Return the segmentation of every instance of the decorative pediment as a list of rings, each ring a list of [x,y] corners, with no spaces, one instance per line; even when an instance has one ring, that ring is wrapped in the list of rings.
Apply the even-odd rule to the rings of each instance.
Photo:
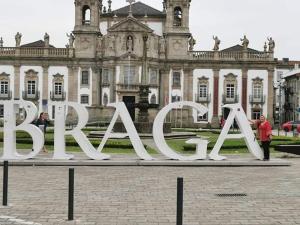
[[[26,76],[26,78],[30,79],[34,79],[37,78],[38,72],[34,71],[33,69],[29,69],[29,70],[25,72]]]
[[[230,73],[224,76],[226,80],[227,79],[236,79],[237,77],[237,75],[232,74],[234,73]]]
[[[110,28],[109,27],[108,32],[138,32],[149,33],[153,33],[153,30],[151,29],[146,25],[140,22],[136,19],[132,17],[127,17],[127,18],[114,25]]]
[[[262,83],[263,81],[263,79],[259,77],[255,77],[257,78],[252,79],[253,83]]]
[[[58,73],[54,75],[53,76],[53,81],[56,82],[63,82],[64,80],[64,75],[62,75]]]
[[[7,77],[7,78],[11,75],[4,72],[3,71],[0,75],[0,77]]]
[[[208,82],[209,78],[204,76],[198,78],[198,83],[201,84],[208,84]]]

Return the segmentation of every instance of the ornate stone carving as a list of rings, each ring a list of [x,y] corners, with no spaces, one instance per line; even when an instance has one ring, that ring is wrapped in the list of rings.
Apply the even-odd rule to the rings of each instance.
[[[269,44],[268,42],[269,48],[269,52],[273,53],[275,48],[275,42],[272,38],[271,36],[269,39],[268,37]]]
[[[46,32],[44,36],[45,47],[49,47],[50,43],[50,37]]]
[[[219,49],[219,46],[221,42],[219,38],[217,37],[219,36],[213,36],[213,39],[215,42],[213,50],[216,51],[220,50]]]
[[[16,47],[20,47],[22,35],[21,33],[17,32],[16,36],[15,34]]]
[[[245,34],[244,37],[245,38],[240,39],[242,42],[243,49],[246,50],[248,49],[249,41],[246,36]]]
[[[194,36],[190,36],[189,41],[189,51],[193,51],[194,49],[194,47],[196,43],[196,40],[192,37]]]
[[[73,48],[74,46],[75,37],[73,33],[71,32],[69,35],[67,32],[67,36],[69,39],[69,48]]]

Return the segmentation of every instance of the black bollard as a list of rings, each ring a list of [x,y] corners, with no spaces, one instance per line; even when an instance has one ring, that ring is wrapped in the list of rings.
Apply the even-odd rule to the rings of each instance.
[[[68,220],[70,221],[74,219],[74,168],[70,168],[69,171],[69,188],[68,205]]]
[[[182,225],[183,223],[183,178],[177,178],[177,214],[176,225]]]
[[[8,188],[8,161],[4,161],[3,168],[3,206],[7,206]]]

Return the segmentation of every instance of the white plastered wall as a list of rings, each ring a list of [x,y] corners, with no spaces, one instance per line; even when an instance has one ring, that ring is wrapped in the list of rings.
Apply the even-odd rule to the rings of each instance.
[[[253,79],[254,79],[258,77],[261,79],[263,79],[263,95],[266,96],[266,100],[263,106],[263,114],[266,115],[267,115],[267,111],[268,89],[268,71],[266,70],[249,70],[248,72],[247,93],[247,103],[248,101],[247,108],[247,115],[248,119],[251,119],[251,105],[249,101],[249,96],[252,95],[253,95],[253,87],[252,89]]]
[[[223,104],[222,99],[224,92],[224,83],[225,77],[223,76],[227,75],[231,73],[237,76],[237,85],[238,85],[237,89],[236,94],[238,94],[239,103],[241,104],[242,94],[241,88],[242,84],[242,70],[238,69],[222,69],[221,68],[219,78],[220,76],[219,83],[219,104],[218,115],[222,115],[222,108]]]
[[[193,101],[197,101],[195,97],[198,91],[198,79],[202,77],[205,77],[209,79],[208,82],[209,82],[208,91],[208,95],[212,96],[211,97],[211,101],[208,104],[208,122],[211,122],[213,115],[213,95],[214,91],[213,82],[213,70],[211,69],[195,69],[193,72]],[[195,124],[196,123],[208,123],[203,121],[199,122],[197,120],[197,116],[198,114],[196,110],[193,110],[193,115]]]

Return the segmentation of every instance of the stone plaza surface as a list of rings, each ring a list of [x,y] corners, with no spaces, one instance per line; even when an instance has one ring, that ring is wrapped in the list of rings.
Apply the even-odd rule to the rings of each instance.
[[[95,166],[75,166],[75,206],[74,221],[67,221],[68,177],[68,167],[60,166],[9,166],[9,186],[8,207],[0,207],[0,224],[36,224],[50,224],[57,225],[61,224],[108,225],[176,225],[176,177],[184,177],[184,225],[221,224],[266,224],[300,224],[300,158],[287,158],[286,160],[292,164],[286,167],[142,167],[144,166],[134,167],[119,166],[115,167]],[[248,194],[243,197],[218,197],[217,194],[236,194]],[[2,181],[2,166],[0,172],[0,178]],[[2,199],[2,190],[0,195]]]

